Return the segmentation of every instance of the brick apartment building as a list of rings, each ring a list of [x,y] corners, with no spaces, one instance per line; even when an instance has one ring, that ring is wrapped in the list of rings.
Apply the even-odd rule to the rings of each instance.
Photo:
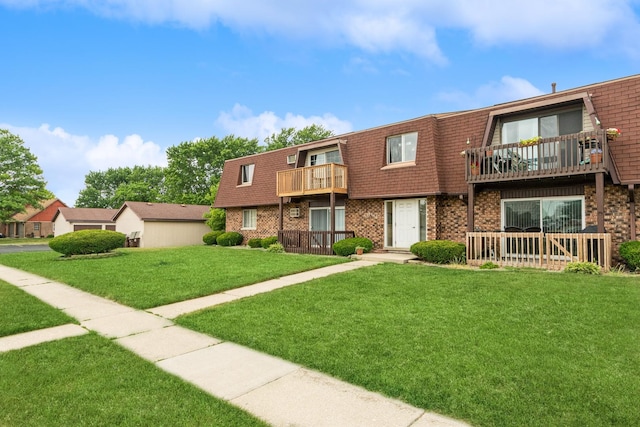
[[[227,210],[227,231],[240,231],[246,239],[279,234],[281,241],[292,250],[314,247],[330,247],[330,241],[354,234],[372,239],[377,250],[407,250],[413,243],[424,240],[444,239],[470,243],[470,238],[491,237],[472,233],[499,233],[512,232],[572,235],[592,231],[594,237],[610,239],[614,260],[620,243],[636,239],[638,219],[635,207],[640,176],[640,75],[628,77],[474,110],[431,115],[337,136],[324,140],[226,161],[214,206]],[[506,246],[502,233],[496,245]]]

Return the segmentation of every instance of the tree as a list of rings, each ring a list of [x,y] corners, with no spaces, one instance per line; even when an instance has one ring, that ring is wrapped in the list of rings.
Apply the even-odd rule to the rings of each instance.
[[[288,128],[284,128],[277,134],[273,134],[269,137],[265,138],[265,151],[269,151],[323,139],[330,137],[334,135],[333,131],[326,129],[321,125],[312,124],[297,131],[294,127]]]
[[[166,200],[172,203],[203,204],[211,204],[213,200],[210,193],[211,187],[219,182],[223,167],[226,160],[254,154],[260,151],[257,139],[249,139],[228,135],[221,139],[214,137],[181,143],[167,149],[168,166],[165,171],[167,190]]]
[[[206,218],[206,224],[210,227],[212,231],[226,231],[226,212],[224,209],[216,208],[212,207],[209,212],[205,213],[204,218]],[[219,182],[211,187],[210,192],[210,199],[214,202],[218,191]]]
[[[43,176],[43,172],[37,162],[37,157],[31,153],[19,136],[15,135],[4,129],[0,129],[0,222],[7,222],[15,213],[25,212],[27,205],[39,207],[41,201],[52,198],[53,194],[46,189],[46,182]]]
[[[165,195],[164,168],[156,166],[135,166],[131,168],[127,167],[111,168],[105,171],[91,171],[85,177],[85,188],[79,192],[79,196],[76,202],[76,207],[106,208],[119,208],[126,201],[162,202]]]

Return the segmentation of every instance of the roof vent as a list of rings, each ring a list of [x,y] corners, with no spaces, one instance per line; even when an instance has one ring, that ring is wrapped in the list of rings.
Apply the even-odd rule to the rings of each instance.
[[[552,82],[554,83],[551,83],[552,91],[552,93],[556,93],[556,82]]]

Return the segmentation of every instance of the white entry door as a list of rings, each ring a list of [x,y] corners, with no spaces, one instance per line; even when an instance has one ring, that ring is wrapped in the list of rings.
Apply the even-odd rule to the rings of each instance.
[[[419,204],[418,200],[397,200],[393,203],[394,209],[393,216],[394,220],[393,229],[393,246],[397,248],[408,248],[413,244],[420,240]]]
[[[408,248],[419,240],[419,221],[418,200],[399,200],[395,202],[395,245],[393,246],[400,248]]]

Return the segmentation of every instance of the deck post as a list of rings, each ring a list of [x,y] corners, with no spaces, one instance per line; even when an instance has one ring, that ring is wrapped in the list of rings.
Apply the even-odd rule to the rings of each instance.
[[[636,224],[635,201],[635,184],[629,184],[628,186],[629,200],[630,216],[629,220],[630,224],[630,240],[636,240]]]
[[[279,197],[279,208],[278,227],[279,231],[282,231],[283,229],[283,197]]]
[[[468,223],[467,232],[473,232],[475,227],[474,226],[474,202],[475,184],[468,184],[468,192],[467,215],[467,225]]]
[[[331,191],[330,196],[330,248],[332,248],[335,241],[335,227],[336,223],[335,218],[335,210],[336,212],[335,205],[335,192]]]
[[[605,233],[604,224],[604,172],[596,173],[595,179],[596,183],[596,195],[597,217],[597,233]]]

